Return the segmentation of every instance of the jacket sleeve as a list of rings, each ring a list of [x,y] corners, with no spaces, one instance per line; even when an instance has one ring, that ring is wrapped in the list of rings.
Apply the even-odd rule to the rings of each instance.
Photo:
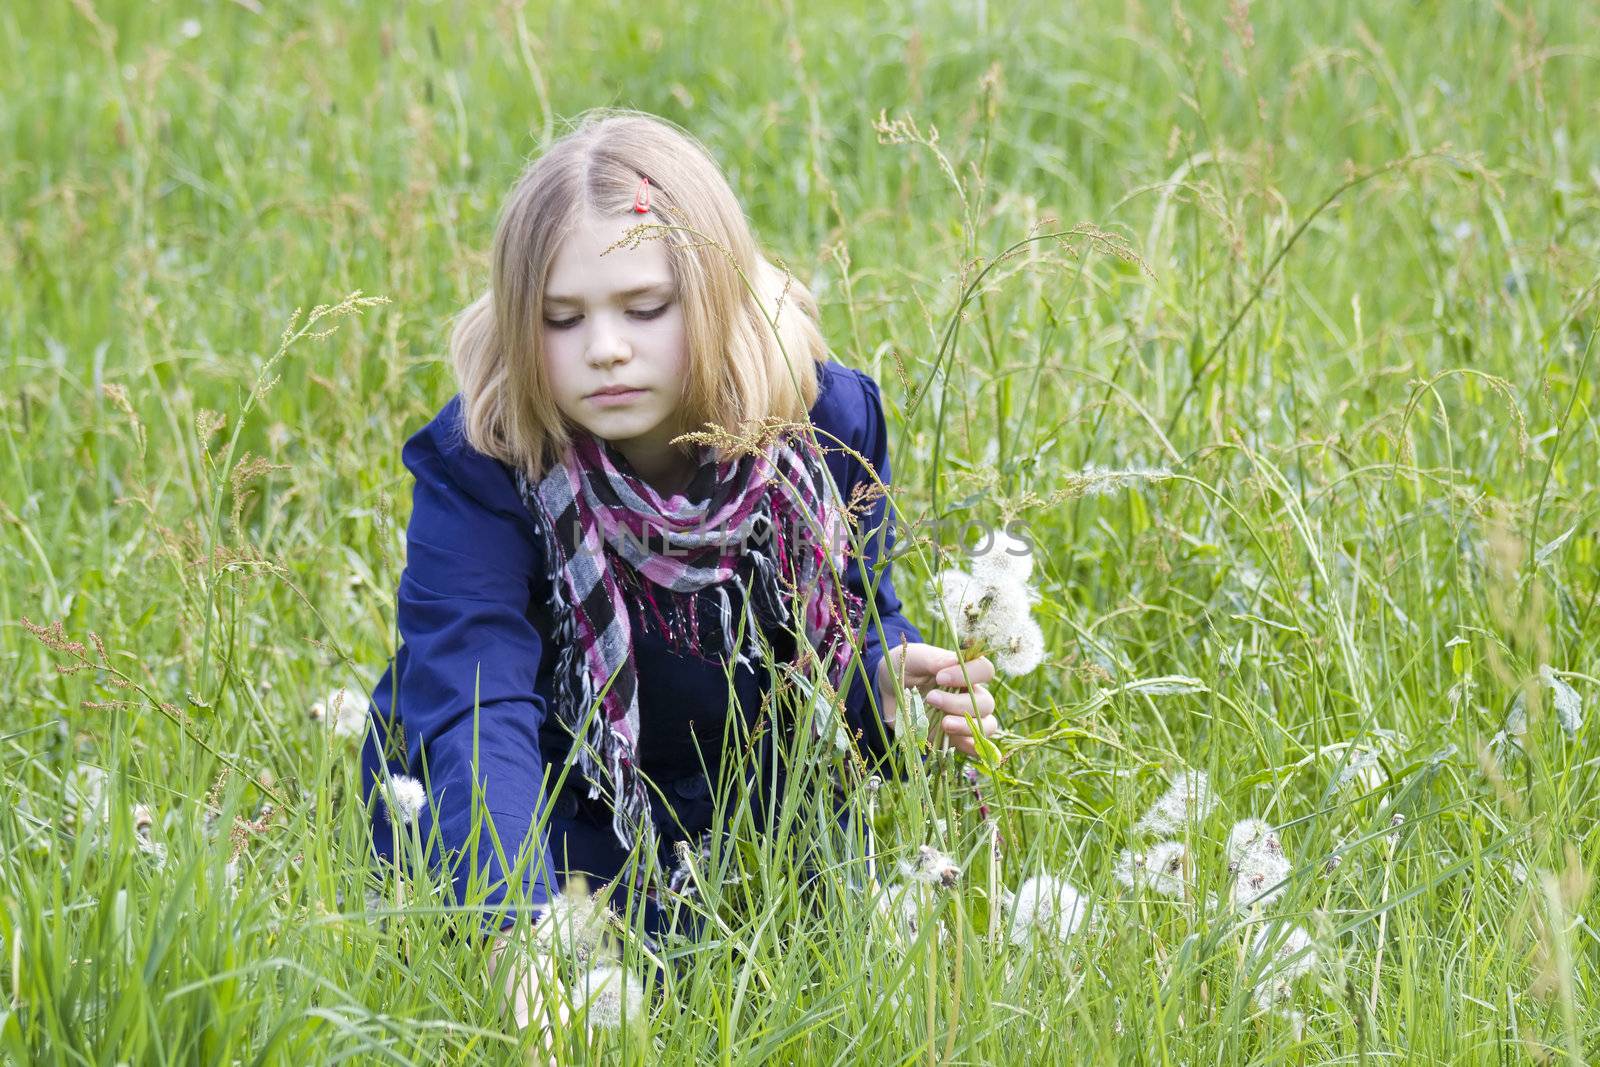
[[[545,806],[539,730],[548,709],[535,688],[544,643],[529,616],[532,582],[542,565],[543,550],[506,467],[470,447],[455,430],[454,402],[431,425],[408,440],[401,457],[415,478],[405,566],[399,585],[397,616],[405,657],[397,657],[394,690],[395,719],[403,725],[408,772],[428,786],[429,801],[419,827],[426,842],[432,825],[439,831],[430,862],[445,864],[459,903],[479,899],[472,886],[481,878],[486,923],[507,926],[515,917],[514,907],[501,912],[512,885],[521,884],[523,901],[534,908],[550,900],[553,866],[539,817]]]
[[[923,640],[919,631],[904,615],[893,585],[891,560],[894,541],[894,517],[888,496],[876,492],[869,495],[870,504],[858,513],[858,529],[862,544],[860,555],[852,553],[845,572],[847,586],[865,601],[860,664],[847,689],[846,706],[852,732],[859,732],[864,753],[881,758],[890,750],[874,681],[886,650],[903,642],[914,643]],[[856,461],[852,461],[853,476],[844,496],[848,502],[858,485],[871,489],[879,480],[886,486],[892,485],[887,432],[879,387],[872,377],[859,371],[851,371],[860,388],[857,449],[870,464],[876,479]]]

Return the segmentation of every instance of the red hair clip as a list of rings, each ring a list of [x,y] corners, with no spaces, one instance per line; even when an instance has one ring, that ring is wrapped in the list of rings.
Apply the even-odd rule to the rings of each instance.
[[[633,211],[641,214],[646,213],[650,210],[649,183],[648,177],[642,177],[633,206]]]

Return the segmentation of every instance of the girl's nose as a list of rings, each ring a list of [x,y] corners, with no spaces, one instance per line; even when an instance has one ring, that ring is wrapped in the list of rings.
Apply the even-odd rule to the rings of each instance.
[[[594,367],[605,367],[626,361],[631,354],[628,344],[616,330],[603,330],[595,336],[588,349],[588,360]]]

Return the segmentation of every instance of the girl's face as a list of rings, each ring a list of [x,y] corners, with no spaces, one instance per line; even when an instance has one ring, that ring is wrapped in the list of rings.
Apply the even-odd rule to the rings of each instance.
[[[619,246],[602,255],[629,227],[655,220],[649,213],[599,219],[588,213],[558,251],[547,279],[541,330],[546,372],[557,408],[571,421],[614,445],[646,481],[673,481],[688,453],[669,447],[668,440],[687,429],[678,425],[679,405],[687,375],[687,348],[683,313],[666,249],[659,239],[640,240],[633,248]]]

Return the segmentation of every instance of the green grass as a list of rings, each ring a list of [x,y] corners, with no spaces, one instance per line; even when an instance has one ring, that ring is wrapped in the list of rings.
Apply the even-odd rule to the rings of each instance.
[[[0,1054],[18,1063],[499,1062],[527,1050],[490,996],[482,954],[422,878],[369,917],[354,750],[324,742],[305,709],[332,685],[366,688],[388,660],[410,482],[399,447],[454,392],[444,346],[448,318],[480,289],[499,198],[546,131],[593,104],[631,105],[681,121],[722,161],[760,237],[817,291],[836,356],[877,376],[888,402],[898,507],[950,550],[959,522],[1023,521],[1035,542],[1049,663],[998,688],[1006,763],[985,789],[1003,835],[1000,882],[1055,869],[1095,899],[1095,922],[1066,943],[1017,948],[991,937],[987,837],[953,764],[883,788],[886,866],[932,834],[935,810],[968,876],[909,945],[876,933],[838,870],[803,892],[786,852],[804,829],[717,853],[714,933],[671,975],[648,1031],[650,1062],[1582,1062],[1600,1055],[1590,872],[1597,864],[1596,723],[1564,735],[1537,675],[1543,664],[1600,707],[1600,508],[1594,331],[1600,267],[1600,19],[1586,4],[1262,4],[1230,22],[1219,5],[914,5],[914,13],[792,6],[341,4],[74,2],[0,7],[0,679]],[[1128,892],[1110,874],[1138,816],[1178,765],[1208,771],[1222,807],[1189,831],[1198,899],[1228,891],[1223,846],[1231,820],[1257,815],[1279,826],[1295,872],[1274,910],[1312,933],[1322,965],[1294,988],[1304,1032],[1255,1006],[1248,924],[1219,909]],[[938,545],[908,537],[898,585],[930,642],[951,643],[926,590]],[[1104,495],[1082,494],[1073,475],[1088,464],[1170,467],[1174,477]],[[68,782],[81,764],[112,775],[108,825],[70,810]],[[1520,692],[1530,712],[1524,752],[1486,749]],[[1379,777],[1340,788],[1341,769],[1382,737]],[[149,804],[164,863],[136,847],[132,804]],[[568,1032],[568,1056],[606,1060],[619,1048]],[[1175,674],[1198,683],[1161,696],[1130,683]],[[914,120],[923,141],[874,129],[880,116]],[[63,627],[44,642],[22,618]]]

